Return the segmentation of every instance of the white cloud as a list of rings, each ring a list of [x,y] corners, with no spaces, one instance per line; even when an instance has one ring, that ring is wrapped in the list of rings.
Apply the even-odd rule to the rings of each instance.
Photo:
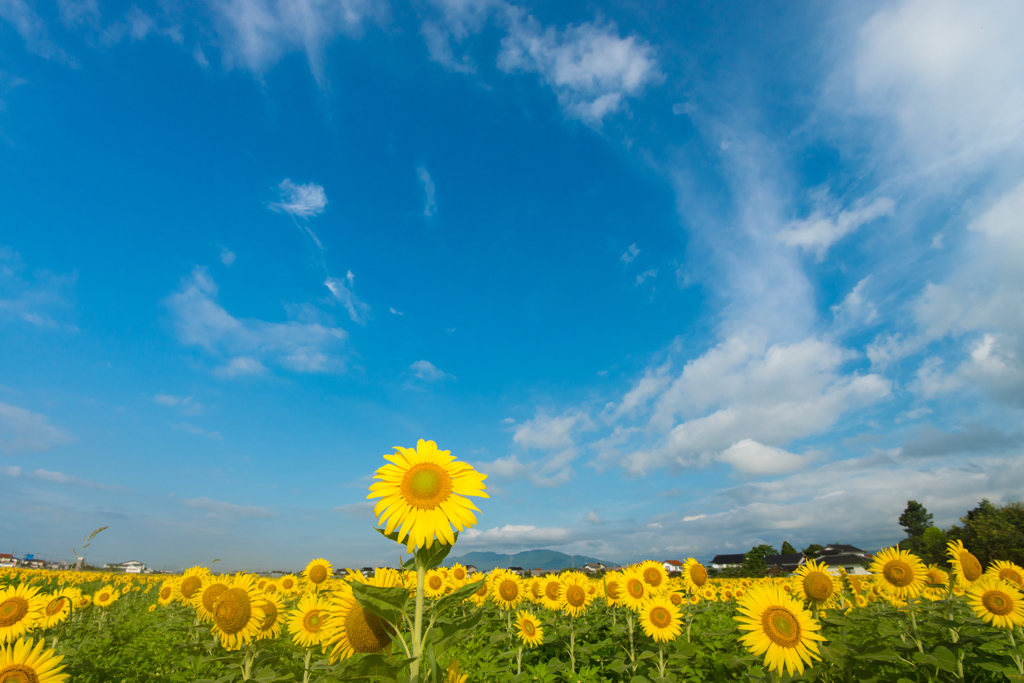
[[[328,201],[323,187],[313,183],[298,185],[294,184],[290,179],[286,178],[279,185],[282,201],[270,203],[269,207],[273,210],[305,218],[313,217],[324,212]]]
[[[173,427],[187,433],[201,436],[205,436],[210,439],[219,440],[223,438],[219,432],[215,431],[208,431],[187,422],[184,422],[173,425]]]
[[[878,312],[874,303],[867,299],[865,292],[871,277],[867,276],[861,280],[847,295],[842,302],[831,307],[835,327],[842,331],[863,325],[869,325],[878,319]]]
[[[862,200],[855,202],[852,208],[842,209],[829,200],[826,192],[819,194],[817,202],[819,206],[807,219],[793,221],[778,232],[778,239],[784,244],[814,253],[820,261],[829,248],[845,236],[855,231],[860,227],[883,216],[892,215],[895,203],[887,197],[880,197],[869,203]]]
[[[652,46],[634,36],[620,37],[615,25],[598,25],[589,22],[569,27],[560,34],[552,27],[543,28],[536,19],[517,9],[510,9],[510,23],[508,35],[502,39],[498,62],[499,68],[507,72],[536,72],[556,93],[566,115],[592,125],[599,125],[606,116],[620,110],[627,97],[638,97],[647,86],[661,81],[663,77],[657,66]]]
[[[71,306],[71,291],[77,279],[77,273],[57,275],[45,270],[37,271],[30,277],[24,276],[25,266],[19,254],[0,244],[0,320],[11,317],[41,328],[57,328],[62,326],[58,321]],[[65,325],[66,329],[77,330],[73,325]]]
[[[584,521],[590,524],[599,525],[604,524],[604,521],[595,510],[590,510],[584,518]]]
[[[63,429],[51,425],[47,416],[5,403],[0,403],[0,451],[8,454],[20,451],[47,451],[56,445],[69,443],[75,440],[74,436]]]
[[[186,397],[181,397],[165,394],[158,394],[154,396],[154,402],[164,406],[173,407],[180,405],[187,404],[191,401],[192,396]]]
[[[636,276],[636,285],[638,286],[642,284],[646,279],[651,278],[656,278],[658,274],[658,269],[649,269],[641,274]]]
[[[535,417],[516,428],[513,437],[513,441],[522,448],[548,450],[560,450],[574,447],[574,433],[592,428],[593,424],[588,415],[580,411],[569,411],[558,416],[549,416],[539,410]]]
[[[38,15],[26,0],[0,0],[0,18],[14,27],[24,41],[26,49],[30,52],[48,59],[52,59],[61,63],[74,66],[75,62],[68,54],[51,40],[46,22],[42,17]]]
[[[460,535],[459,541],[476,547],[485,546],[491,546],[503,548],[525,546],[539,546],[565,543],[572,538],[572,530],[566,528],[552,527],[539,527],[527,525],[507,525],[482,531],[477,528],[468,529]]]
[[[236,259],[236,254],[232,251],[226,248],[222,247],[220,254],[220,259],[222,263],[226,266],[230,267],[234,263]]]
[[[428,218],[432,217],[436,211],[436,203],[435,199],[436,191],[435,185],[427,169],[421,165],[416,170],[419,181],[423,188],[425,200],[424,205],[423,215]]]
[[[267,362],[298,372],[339,372],[345,369],[345,359],[341,352],[348,335],[343,329],[316,322],[301,322],[273,323],[260,320],[235,318],[217,302],[217,286],[205,268],[196,265],[189,277],[184,278],[180,290],[169,297],[166,303],[172,314],[177,337],[183,345],[199,347],[218,358],[226,358],[225,363],[214,372],[227,378],[264,373]]]
[[[354,279],[353,273],[349,270],[346,278],[348,285],[342,279],[331,277],[326,278],[324,285],[329,289],[335,300],[345,308],[351,320],[361,326],[366,324],[370,308],[368,304],[359,299],[351,289]]]
[[[807,465],[810,460],[808,456],[800,456],[784,450],[764,445],[751,439],[744,439],[737,442],[728,448],[719,455],[719,460],[729,464],[741,473],[754,476],[775,475],[791,472]]]
[[[450,71],[462,73],[474,73],[477,68],[467,53],[456,58],[453,43],[461,45],[470,35],[480,32],[484,27],[490,14],[498,8],[507,10],[509,5],[501,0],[432,0],[430,4],[439,12],[439,16],[423,22],[420,32],[425,41],[430,59],[440,64]]]
[[[433,364],[425,360],[418,360],[410,365],[410,369],[414,371],[417,378],[422,380],[431,381],[447,379],[456,379],[453,375],[444,372],[439,369]]]
[[[110,491],[121,491],[120,487],[103,484],[53,471],[42,469],[26,472],[19,466],[2,466],[0,470],[0,475],[16,478],[20,477],[53,483]]]
[[[332,511],[341,513],[352,517],[375,520],[376,518],[373,513],[375,502],[362,502],[343,505],[332,508]]]
[[[637,248],[636,244],[632,243],[626,251],[626,252],[621,255],[620,259],[627,264],[631,263],[639,254],[641,250]]]
[[[232,518],[240,517],[264,518],[274,516],[275,512],[265,507],[253,506],[244,506],[213,500],[206,497],[181,500],[182,504],[191,508],[207,511],[211,516]]]
[[[400,311],[399,311],[393,307],[389,307],[389,312],[394,315],[402,316],[404,314]]]

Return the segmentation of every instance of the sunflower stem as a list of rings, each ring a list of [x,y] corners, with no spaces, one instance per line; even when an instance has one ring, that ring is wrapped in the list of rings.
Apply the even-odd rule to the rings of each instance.
[[[911,623],[912,627],[914,641],[916,643],[920,653],[924,654],[923,644],[921,642],[915,617],[916,607],[915,601],[912,597],[909,601]]]
[[[310,667],[312,651],[312,647],[307,647],[304,657],[304,668],[303,683],[309,683],[310,671]]]
[[[420,662],[423,646],[423,641],[421,637],[424,605],[424,592],[426,569],[425,559],[421,557],[421,553],[416,553],[415,558],[417,580],[414,618],[412,640],[414,661],[410,663],[410,683],[419,683]]]
[[[569,650],[571,669],[571,673],[575,675],[575,617],[570,617],[570,641]]]
[[[1017,652],[1017,648],[1013,634],[1013,628],[1011,627],[1007,632],[1013,653],[1011,656],[1018,669],[1019,674],[1024,675],[1024,658]]]
[[[664,649],[664,643],[659,642],[659,675],[663,680],[665,677],[665,672]]]
[[[631,666],[632,664],[633,674],[635,675],[637,669],[634,644],[634,626],[632,610],[628,609],[626,612],[627,622],[629,633],[630,650],[629,650]]]
[[[518,649],[517,658],[517,676],[521,674],[522,669],[521,668],[523,652],[523,647],[521,644]]]

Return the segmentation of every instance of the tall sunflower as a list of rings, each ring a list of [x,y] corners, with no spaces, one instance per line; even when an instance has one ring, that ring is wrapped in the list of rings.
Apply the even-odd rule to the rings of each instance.
[[[644,601],[651,597],[651,592],[649,586],[643,579],[642,575],[634,567],[623,572],[623,590],[622,604],[635,611],[639,610]]]
[[[518,611],[515,625],[516,633],[516,637],[524,644],[533,647],[541,645],[544,639],[543,630],[540,620],[535,617],[532,613],[525,611]]]
[[[73,587],[66,587],[51,595],[46,596],[47,600],[43,610],[43,619],[41,625],[42,629],[48,629],[67,620],[71,613],[75,599],[81,595],[81,591]]]
[[[259,629],[255,636],[258,639],[272,639],[280,635],[285,616],[285,608],[283,598],[278,594],[270,594],[264,593],[262,602],[258,605],[263,609],[265,616],[263,622],[260,624]]]
[[[395,634],[393,628],[374,614],[365,610],[357,601],[351,591],[336,592],[332,598],[329,611],[330,618],[323,642],[325,648],[329,649],[329,661],[333,663],[338,660],[344,660],[356,654],[372,654],[381,653],[389,649]]]
[[[490,593],[491,587],[491,581],[489,577],[487,577],[480,586],[469,599],[474,604],[479,607],[485,603]]]
[[[875,557],[870,567],[870,571],[874,574],[877,585],[883,591],[883,595],[900,601],[918,597],[925,588],[928,573],[926,568],[918,557],[907,551],[894,547],[880,551]]]
[[[839,593],[833,577],[829,574],[827,565],[812,559],[801,566],[793,573],[794,580],[793,591],[798,597],[810,603],[813,609],[822,609],[833,604]]]
[[[280,586],[283,592],[287,594],[293,593],[299,589],[299,583],[298,578],[293,574],[284,575],[280,580]]]
[[[64,657],[56,654],[54,650],[44,648],[45,639],[41,639],[33,645],[33,641],[20,637],[17,641],[0,649],[0,681],[14,683],[61,683],[69,678],[69,674],[63,672],[64,666],[59,664]]]
[[[948,587],[949,581],[949,574],[937,565],[933,564],[926,567],[927,572],[926,583],[929,588],[944,588]]]
[[[564,586],[558,576],[553,574],[545,577],[543,579],[540,601],[544,608],[553,611],[560,611],[561,598]]]
[[[380,525],[386,523],[384,531],[388,535],[398,528],[398,542],[406,542],[408,552],[412,553],[415,547],[431,547],[435,538],[443,544],[452,545],[455,541],[451,525],[460,532],[475,525],[476,519],[473,510],[480,510],[464,496],[488,497],[483,481],[488,476],[478,472],[468,463],[460,462],[447,451],[439,451],[435,442],[420,439],[415,448],[395,447],[396,453],[383,455],[391,464],[383,466],[376,471],[375,478],[380,480],[370,485],[368,499],[380,498],[373,509]]]
[[[424,592],[426,597],[435,599],[443,597],[448,587],[448,582],[442,574],[435,570],[429,570],[426,575],[424,586]]]
[[[193,566],[185,571],[177,587],[178,591],[176,596],[181,602],[190,603],[194,597],[208,580],[210,576],[210,571],[206,567],[198,566]]]
[[[451,576],[454,581],[460,583],[466,582],[468,578],[468,574],[466,568],[458,562],[451,569]]]
[[[199,592],[195,594],[191,603],[195,610],[198,618],[205,623],[209,623],[213,621],[216,602],[219,597],[230,587],[230,578],[222,576],[213,579]]]
[[[990,566],[985,574],[991,576],[1013,583],[1018,589],[1024,589],[1024,569],[1010,561],[996,560]]]
[[[589,579],[577,572],[566,572],[560,577],[563,585],[560,601],[560,608],[566,614],[573,617],[581,616],[585,612],[587,607],[593,599],[588,590],[589,586]]]
[[[302,574],[308,585],[312,586],[314,590],[318,591],[325,587],[326,582],[333,574],[333,568],[330,562],[324,559],[321,558],[310,561]]]
[[[98,607],[106,607],[112,604],[121,597],[121,593],[111,585],[109,584],[103,586],[93,594],[92,599],[94,604]]]
[[[680,636],[681,628],[679,610],[669,597],[662,595],[654,595],[643,603],[638,611],[639,622],[645,634],[652,638],[657,642],[669,642]]]
[[[167,580],[162,583],[158,591],[157,596],[158,604],[165,606],[173,600],[177,589],[176,581],[172,580]]]
[[[604,581],[604,596],[606,604],[610,607],[615,607],[622,604],[622,600],[624,591],[624,584],[619,574],[615,573],[611,574],[606,574]]]
[[[668,575],[661,563],[652,560],[648,560],[641,563],[636,567],[645,583],[647,583],[652,594],[664,592],[668,586]]]
[[[739,629],[748,632],[740,638],[742,644],[755,656],[765,655],[764,664],[772,671],[795,673],[803,673],[805,666],[813,666],[813,660],[819,659],[817,642],[825,639],[817,633],[821,628],[799,601],[789,596],[777,585],[761,584],[750,589],[738,603],[739,616],[733,618],[739,622]]]
[[[682,577],[685,586],[691,593],[696,593],[705,586],[708,580],[708,576],[706,568],[694,558],[690,558],[683,564]]]
[[[17,586],[0,589],[0,642],[13,642],[30,630],[39,625],[43,618],[43,610],[48,599],[39,595],[39,589],[22,583]]]
[[[994,577],[984,577],[967,587],[967,596],[969,604],[977,616],[997,628],[1012,629],[1017,626],[1024,626],[1024,597],[1014,584]]]
[[[231,579],[227,587],[213,602],[212,617],[213,624],[212,632],[219,637],[222,647],[228,650],[239,650],[243,644],[248,645],[258,633],[266,615],[261,605],[264,599],[252,575],[238,574]]]
[[[962,541],[950,541],[947,545],[947,552],[956,582],[960,587],[965,589],[984,575],[982,565],[976,557],[966,549]]]
[[[491,588],[491,598],[501,609],[510,610],[517,606],[524,598],[524,587],[522,579],[510,571],[495,572]]]
[[[293,642],[302,647],[311,647],[322,643],[327,632],[325,628],[329,619],[329,603],[326,598],[314,593],[303,596],[294,608],[288,612],[287,621],[288,630],[292,635]]]

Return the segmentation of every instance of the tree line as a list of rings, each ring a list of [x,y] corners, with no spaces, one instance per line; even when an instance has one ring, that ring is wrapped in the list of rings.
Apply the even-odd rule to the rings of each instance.
[[[960,518],[960,523],[943,530],[933,525],[933,515],[918,501],[910,500],[899,518],[899,523],[906,533],[906,538],[899,544],[901,549],[912,551],[928,564],[947,565],[946,546],[947,542],[960,540],[969,551],[985,566],[995,560],[1007,560],[1024,566],[1024,503],[1018,501],[996,506],[987,499],[982,499],[979,505]]]

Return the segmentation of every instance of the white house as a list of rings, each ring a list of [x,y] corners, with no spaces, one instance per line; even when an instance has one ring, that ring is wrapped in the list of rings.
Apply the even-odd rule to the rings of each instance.
[[[683,565],[684,563],[678,560],[666,560],[662,563],[665,570],[668,574],[675,574],[683,572]]]

